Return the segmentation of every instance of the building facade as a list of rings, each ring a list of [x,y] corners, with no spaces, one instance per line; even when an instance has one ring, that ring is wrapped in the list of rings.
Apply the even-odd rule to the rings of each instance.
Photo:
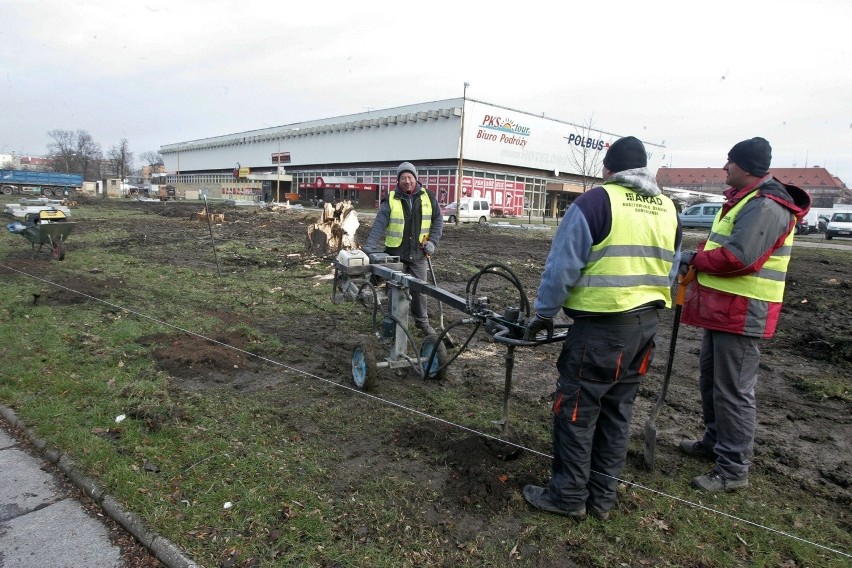
[[[178,189],[206,189],[209,196],[248,199],[273,199],[283,194],[302,200],[332,200],[347,199],[375,206],[394,187],[396,166],[403,161],[412,162],[418,169],[420,181],[445,204],[464,196],[487,197],[498,216],[557,215],[579,194],[599,180],[602,160],[610,144],[621,136],[601,130],[467,98],[457,98],[404,106],[165,145],[159,148],[170,180]],[[662,157],[663,146],[645,142],[649,155],[649,168],[655,169]]]
[[[842,202],[848,198],[848,189],[840,179],[830,174],[826,168],[815,166],[807,168],[770,168],[770,173],[781,181],[801,188],[810,193],[814,208],[830,208],[836,203]],[[727,187],[726,182],[726,172],[719,167],[713,168],[678,168],[662,167],[657,172],[657,181],[661,188],[671,195],[676,194],[678,190],[685,190],[699,195],[708,194],[721,195]],[[701,200],[697,198],[691,201]]]

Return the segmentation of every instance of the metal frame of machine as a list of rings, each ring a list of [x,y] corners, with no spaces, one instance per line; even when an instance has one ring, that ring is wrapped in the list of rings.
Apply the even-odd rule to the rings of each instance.
[[[369,255],[359,250],[343,250],[334,262],[334,278],[333,301],[352,300],[372,309],[376,337],[381,341],[392,340],[387,357],[378,359],[371,341],[361,340],[356,343],[352,357],[353,382],[358,389],[368,389],[375,380],[379,369],[410,368],[423,379],[443,379],[447,368],[466,347],[481,327],[493,340],[506,346],[505,365],[506,370],[503,399],[502,418],[494,423],[501,425],[500,438],[506,440],[512,437],[509,427],[509,400],[516,347],[532,347],[565,340],[569,325],[557,325],[557,333],[527,338],[527,323],[530,318],[530,305],[519,279],[507,266],[497,263],[486,265],[468,281],[465,298],[439,287],[432,272],[433,284],[405,273],[399,258],[382,253]],[[463,313],[464,317],[433,335],[424,337],[419,347],[407,328],[411,291],[419,292]],[[494,274],[510,281],[518,289],[520,306],[505,308],[501,314],[491,309],[489,299],[477,295],[478,280],[485,274]],[[448,338],[451,330],[464,325],[473,327],[470,336],[450,355],[445,347],[454,343]],[[504,446],[498,449],[498,455],[505,459],[519,454],[517,447]],[[409,355],[409,347],[414,347],[416,355]]]

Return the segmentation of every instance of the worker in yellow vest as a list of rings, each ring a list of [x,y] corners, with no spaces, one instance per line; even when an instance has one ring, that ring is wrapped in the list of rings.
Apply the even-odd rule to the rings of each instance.
[[[528,327],[528,337],[543,331],[553,334],[553,318],[561,311],[573,320],[556,365],[559,374],[553,407],[553,457],[550,481],[546,486],[527,485],[523,490],[523,497],[534,507],[580,520],[588,514],[606,520],[617,499],[617,481],[626,460],[634,399],[653,358],[659,309],[671,307],[671,287],[678,273],[681,233],[677,211],[671,199],[663,195],[647,165],[647,153],[641,141],[630,135],[611,144],[603,160],[603,184],[582,194],[571,204],[554,236],[534,305],[536,315]]]
[[[727,200],[717,215],[707,240],[699,245],[697,252],[685,252],[682,260],[683,270],[692,264],[698,275],[688,289],[682,316],[683,324],[705,328],[699,358],[699,381],[704,427],[702,439],[681,441],[680,448],[686,454],[715,461],[712,471],[692,479],[693,488],[710,492],[731,491],[747,487],[750,458],[753,452],[756,418],[755,388],[759,364],[759,340],[774,336],[781,310],[786,276],[797,221],[806,216],[811,204],[810,196],[798,187],[781,183],[770,174],[771,146],[764,138],[756,137],[738,143],[731,148],[724,169],[729,188],[724,194]]]
[[[434,254],[441,238],[443,227],[443,219],[439,205],[434,194],[426,189],[418,180],[418,171],[411,162],[402,162],[397,169],[397,185],[381,203],[363,250],[368,253],[382,252],[399,257],[405,268],[405,272],[421,280],[427,280],[428,261],[426,257]],[[426,336],[436,334],[429,322],[425,295],[411,289],[411,313],[416,327]]]

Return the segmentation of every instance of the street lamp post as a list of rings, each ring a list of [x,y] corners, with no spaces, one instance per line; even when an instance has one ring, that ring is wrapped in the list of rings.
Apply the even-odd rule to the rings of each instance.
[[[280,204],[280,187],[281,153],[280,149],[281,141],[280,134],[279,132],[277,143],[278,141],[278,152],[276,164],[277,164],[276,169],[277,176],[276,187],[276,203]]]
[[[456,204],[456,212],[455,221],[457,226],[459,224],[460,212],[460,200],[462,192],[463,172],[463,157],[464,135],[465,110],[466,102],[466,90],[471,85],[467,82],[464,82],[463,87],[463,101],[461,113],[460,140],[459,151],[458,170],[457,181]]]

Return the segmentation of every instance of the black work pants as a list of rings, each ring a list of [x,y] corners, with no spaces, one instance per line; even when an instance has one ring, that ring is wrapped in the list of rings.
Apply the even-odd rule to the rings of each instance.
[[[611,510],[616,500],[617,479],[625,465],[634,400],[640,384],[652,361],[655,347],[654,339],[659,321],[657,311],[652,309],[633,315],[576,318],[567,336],[557,363],[559,376],[553,409],[554,417],[552,474],[548,490],[556,505],[567,510],[576,510],[584,505],[603,511]]]

